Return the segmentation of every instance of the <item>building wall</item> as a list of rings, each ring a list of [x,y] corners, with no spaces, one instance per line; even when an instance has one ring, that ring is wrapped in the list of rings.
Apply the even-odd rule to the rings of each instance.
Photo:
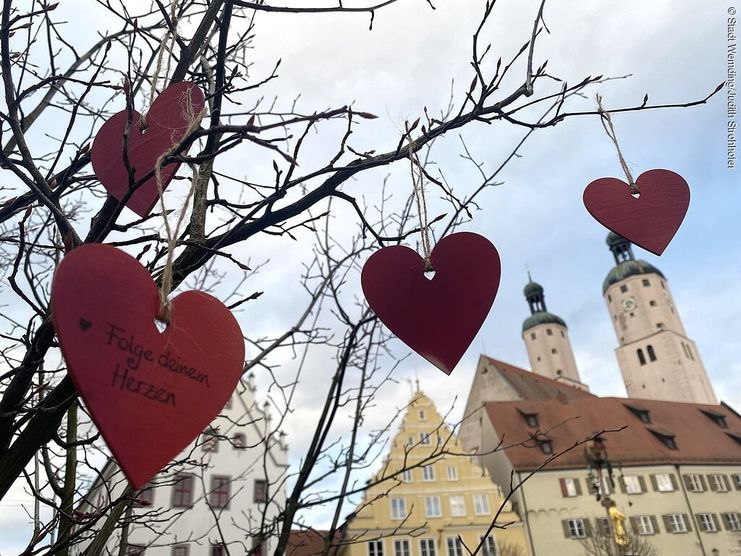
[[[688,339],[666,281],[660,275],[651,273],[630,277],[609,287],[605,293],[605,299],[619,344],[616,354],[629,397],[715,404],[717,402],[699,353],[693,341]]]
[[[187,546],[187,556],[211,556],[213,546],[226,542],[231,553],[244,554],[260,543],[261,536],[265,555],[274,548],[279,513],[285,504],[284,482],[287,469],[287,446],[271,428],[270,414],[256,406],[253,387],[244,383],[227,406],[204,433],[175,459],[180,462],[155,477],[151,482],[152,489],[144,488],[135,495],[142,502],[132,505],[129,517],[133,520],[128,532],[128,548],[143,547],[147,556],[172,556],[175,546]],[[97,481],[76,510],[84,515],[102,511],[122,494],[128,484],[114,460],[109,460],[103,472],[104,481]],[[180,472],[192,476],[192,498],[190,507],[177,506],[174,492]],[[224,508],[216,498],[214,477],[226,477],[228,484]],[[104,520],[100,520],[94,529],[82,534],[83,542],[74,546],[72,555],[82,553]],[[118,554],[120,531],[116,531],[105,548],[109,554]],[[268,488],[266,501],[256,494],[257,481],[266,481]]]
[[[459,437],[463,445],[470,452],[478,452],[481,441],[481,430],[483,419],[483,403],[490,401],[514,401],[522,398],[517,391],[509,382],[505,380],[494,366],[486,357],[481,356],[479,360],[464,411],[464,417],[461,425]]]
[[[421,556],[421,540],[433,539],[436,556],[454,556],[447,551],[447,540],[460,536],[467,547],[474,550],[489,527],[503,500],[500,488],[492,482],[488,474],[470,456],[466,455],[460,442],[442,423],[442,419],[428,398],[420,394],[411,405],[394,440],[382,470],[372,478],[373,484],[347,524],[345,540],[347,547],[345,554],[352,556],[369,556],[368,542],[382,542],[384,556],[395,556],[395,541],[409,541],[409,556]],[[504,504],[502,513],[497,521],[499,525],[510,524],[504,529],[494,529],[491,535],[500,549],[509,544],[519,547],[521,556],[528,554],[522,523],[508,504]],[[425,497],[438,497],[440,516],[428,515]],[[462,497],[465,505],[465,515],[454,516],[450,497]],[[484,497],[487,501],[486,511],[475,512],[474,496]],[[403,512],[393,514],[394,500],[403,500]],[[431,475],[425,480],[425,467],[433,470]],[[401,469],[409,468],[409,476],[404,476]],[[428,435],[430,443],[424,444],[423,435]],[[449,475],[449,468],[455,469],[455,475]],[[463,547],[461,555],[469,553]]]
[[[627,519],[626,526],[629,530],[633,527],[633,520],[641,516],[653,516],[654,534],[640,536],[659,549],[663,555],[714,556],[712,550],[717,548],[719,556],[741,554],[741,521],[738,531],[732,531],[723,514],[733,514],[741,520],[741,465],[641,465],[614,469],[615,488],[609,494]],[[597,519],[606,517],[605,510],[596,499],[589,483],[589,470],[585,468],[557,470],[542,469],[528,478],[530,471],[515,472],[516,481],[512,487],[522,484],[512,497],[513,508],[525,521],[526,532],[534,556],[583,556],[585,552],[580,540],[572,538],[565,533],[564,522],[570,519],[581,519],[585,521],[587,534],[593,534],[598,526]],[[509,491],[507,487],[513,469],[506,454],[506,450],[492,451],[501,441],[486,418],[483,425],[484,439],[482,463],[494,481],[503,486],[505,496]],[[687,533],[673,533],[668,530],[664,516],[676,513],[682,514],[687,524]],[[699,513],[711,513],[718,531],[703,531],[698,518]],[[686,475],[699,475],[703,488],[701,492],[689,492]],[[672,491],[664,492],[659,490],[656,475],[671,475]],[[720,475],[727,490],[714,492],[708,475]],[[561,479],[574,481],[575,496],[564,496]],[[636,477],[642,492],[633,494],[627,492],[628,477]],[[503,445],[518,443],[527,439],[509,436]]]
[[[581,382],[569,337],[567,328],[556,323],[549,323],[535,326],[523,332],[523,338],[525,342],[532,371],[539,374],[555,380],[568,379],[570,385],[584,388]]]

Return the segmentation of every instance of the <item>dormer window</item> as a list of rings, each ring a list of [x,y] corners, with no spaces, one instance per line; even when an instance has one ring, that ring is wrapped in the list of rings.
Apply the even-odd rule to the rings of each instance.
[[[727,429],[728,427],[725,416],[721,414],[710,411],[700,410],[701,412],[717,424],[720,428]]]
[[[641,422],[647,424],[651,424],[651,420],[650,415],[648,410],[636,406],[630,405],[625,406],[635,415],[639,418]]]
[[[537,413],[534,413],[518,409],[519,412],[523,417],[526,421],[528,427],[534,428],[538,428],[538,422]]]
[[[547,440],[538,440],[538,443],[542,452],[547,455],[553,454],[553,449],[551,441]]]
[[[661,440],[666,447],[673,450],[677,450],[678,448],[675,439],[675,435],[671,433],[667,432],[660,431],[649,428],[649,431],[660,440]]]

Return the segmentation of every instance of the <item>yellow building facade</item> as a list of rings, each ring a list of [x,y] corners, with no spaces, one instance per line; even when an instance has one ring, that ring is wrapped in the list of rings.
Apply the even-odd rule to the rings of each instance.
[[[523,525],[508,503],[504,502],[501,489],[464,449],[457,437],[444,424],[442,418],[429,398],[418,390],[409,406],[381,469],[371,480],[371,486],[365,493],[364,498],[346,524],[343,556],[465,556],[479,548],[478,554],[485,556],[526,556],[528,552]]]

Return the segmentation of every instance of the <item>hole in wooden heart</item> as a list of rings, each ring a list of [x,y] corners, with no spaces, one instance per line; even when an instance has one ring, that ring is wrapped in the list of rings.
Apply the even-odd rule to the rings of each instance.
[[[154,322],[154,323],[157,329],[160,333],[162,333],[166,330],[169,325],[169,324],[155,317]]]
[[[428,270],[424,272],[424,275],[428,280],[432,280],[434,277],[436,273],[434,270]]]

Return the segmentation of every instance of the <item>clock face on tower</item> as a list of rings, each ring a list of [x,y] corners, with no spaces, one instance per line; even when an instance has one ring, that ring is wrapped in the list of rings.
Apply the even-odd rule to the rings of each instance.
[[[625,298],[622,302],[622,306],[624,311],[627,312],[634,310],[636,306],[636,303],[633,297]]]

